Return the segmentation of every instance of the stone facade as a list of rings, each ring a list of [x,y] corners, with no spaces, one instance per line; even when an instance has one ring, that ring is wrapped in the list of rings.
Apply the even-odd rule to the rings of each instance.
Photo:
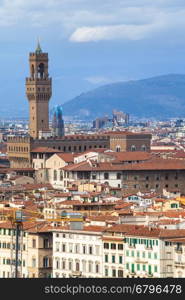
[[[30,53],[29,57],[30,73],[30,77],[26,79],[26,94],[29,101],[29,109],[30,113],[29,124],[29,131],[30,135],[34,138],[39,138],[39,131],[49,131],[49,100],[51,96],[51,90],[52,88],[51,79],[48,74],[48,53],[42,53],[42,51],[37,49],[34,53]]]

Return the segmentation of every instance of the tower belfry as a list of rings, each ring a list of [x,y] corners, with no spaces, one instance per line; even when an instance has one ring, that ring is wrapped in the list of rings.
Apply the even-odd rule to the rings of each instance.
[[[26,94],[29,101],[29,132],[30,136],[37,140],[40,132],[45,132],[49,131],[49,101],[51,97],[52,93],[52,81],[49,77],[48,70],[48,53],[43,53],[41,47],[39,41],[35,52],[30,53],[29,55],[30,77],[26,78]]]

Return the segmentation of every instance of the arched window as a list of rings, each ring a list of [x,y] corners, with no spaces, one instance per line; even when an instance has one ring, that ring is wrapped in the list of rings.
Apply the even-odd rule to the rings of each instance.
[[[132,152],[136,151],[136,146],[134,145],[131,146],[131,150]]]
[[[116,152],[120,152],[120,148],[121,149],[119,145],[117,145],[116,148]]]
[[[76,271],[79,272],[80,270],[80,265],[78,261],[76,263]]]
[[[49,267],[49,258],[48,257],[44,257],[43,260],[43,267],[45,268]]]
[[[89,261],[88,268],[89,273],[93,272],[92,271],[92,261]]]
[[[96,268],[96,273],[99,273],[99,263],[96,263],[95,270]]]
[[[60,267],[60,259],[58,258],[57,257],[55,261],[56,265],[56,269],[59,269]]]
[[[42,63],[40,63],[38,67],[38,77],[42,79],[44,78],[44,64]]]
[[[141,151],[146,151],[146,145],[142,145],[141,147]]]

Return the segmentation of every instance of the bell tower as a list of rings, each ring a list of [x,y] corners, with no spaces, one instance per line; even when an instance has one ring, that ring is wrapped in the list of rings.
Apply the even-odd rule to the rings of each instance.
[[[48,53],[43,53],[39,43],[39,41],[35,52],[29,54],[30,77],[26,78],[26,93],[29,103],[29,135],[35,139],[39,138],[39,132],[49,132],[49,101],[51,97],[52,93],[52,81],[49,77],[48,70]]]

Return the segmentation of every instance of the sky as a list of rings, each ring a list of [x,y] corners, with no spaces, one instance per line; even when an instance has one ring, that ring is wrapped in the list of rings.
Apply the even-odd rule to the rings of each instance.
[[[0,0],[0,98],[1,110],[0,117],[8,113],[28,115],[28,103],[25,93],[25,77],[29,75],[28,57],[29,53],[35,51],[38,37],[43,51],[49,53],[49,72],[53,79],[53,94],[50,105],[61,104],[82,93],[103,85],[114,82],[141,79],[159,75],[172,73],[185,74],[185,0],[29,0]]]

